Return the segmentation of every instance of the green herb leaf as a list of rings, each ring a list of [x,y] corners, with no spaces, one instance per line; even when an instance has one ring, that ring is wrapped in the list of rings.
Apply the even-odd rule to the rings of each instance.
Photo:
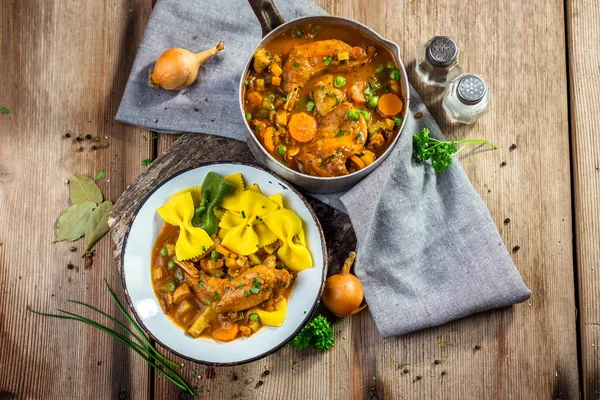
[[[95,180],[100,180],[104,178],[105,176],[105,172],[102,168],[102,170],[100,170],[97,174],[95,178]]]
[[[193,35],[193,40],[195,40],[199,37],[196,35],[194,37]]]
[[[250,293],[254,294],[258,294],[260,290],[260,289],[256,287],[253,287],[249,289]]]
[[[342,130],[336,134],[335,137],[337,138],[342,136],[346,133]]]
[[[216,234],[218,229],[218,222],[214,210],[221,202],[224,196],[234,189],[234,185],[226,181],[217,174],[213,172],[209,172],[203,181],[201,193],[202,198],[200,204],[195,210],[192,220],[192,224],[203,229],[210,234]]]
[[[82,203],[74,204],[65,211],[59,218],[56,230],[55,238],[54,242],[57,242],[65,240],[73,241],[78,239],[84,235],[86,226],[94,208],[96,208],[96,204],[92,202],[84,202]]]
[[[0,112],[4,115],[11,113],[9,109],[5,107],[1,107],[0,110]]]
[[[144,166],[148,166],[153,161],[150,159],[145,159],[141,161],[141,165]]]
[[[332,56],[327,56],[329,57],[326,57],[324,62],[326,66],[330,65],[333,59]]]
[[[300,64],[299,63],[295,63],[294,66],[296,68],[300,67]]]
[[[315,318],[301,330],[299,334],[295,336],[288,346],[293,346],[302,349],[310,347],[323,351],[327,351],[334,347],[335,340],[334,337],[334,332],[329,321],[324,316],[320,315]]]
[[[109,230],[108,220],[110,212],[112,211],[113,205],[111,201],[105,201],[98,206],[91,214],[85,228],[85,235],[84,252],[89,251],[97,241],[99,241]]]
[[[102,202],[103,198],[101,191],[96,184],[91,178],[79,175],[74,175],[69,182],[70,199],[73,204],[77,204],[87,202],[92,202],[98,204]]]
[[[431,159],[432,165],[437,172],[444,172],[452,163],[453,157],[465,148],[473,144],[482,144],[491,146],[495,149],[497,147],[486,140],[480,139],[471,139],[445,142],[430,137],[430,132],[426,127],[420,132],[413,134],[413,158],[419,163],[423,163],[427,160]],[[460,149],[457,149],[457,144],[465,143]]]

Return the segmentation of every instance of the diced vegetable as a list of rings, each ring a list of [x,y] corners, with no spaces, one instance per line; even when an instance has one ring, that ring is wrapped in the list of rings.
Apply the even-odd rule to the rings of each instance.
[[[243,267],[245,264],[248,258],[246,256],[240,255],[239,255],[236,261],[237,265],[241,267]]]
[[[337,55],[338,61],[345,61],[349,60],[349,52],[347,51],[342,51],[344,52],[339,52]]]
[[[400,86],[398,80],[393,80],[393,79],[388,82],[388,86],[391,92],[398,94],[400,90]]]
[[[233,259],[237,258],[237,254],[234,253],[229,250],[223,246],[219,244],[217,244],[214,249],[227,258],[233,258]]]
[[[238,269],[239,267],[239,266],[234,258],[226,258],[225,260],[225,264],[227,268],[234,269]]]
[[[213,337],[218,340],[224,342],[228,342],[234,340],[238,335],[239,331],[239,327],[237,323],[224,323],[222,328],[216,329],[213,333]]]
[[[246,100],[249,106],[250,110],[255,113],[258,113],[261,109],[263,101],[263,96],[259,93],[255,91],[252,91],[246,94]]]
[[[248,258],[253,265],[260,265],[261,263],[261,261],[259,257],[254,254],[250,254],[249,256],[248,254]]]
[[[261,327],[259,323],[255,321],[249,321],[248,326],[254,333],[258,331],[260,328]]]
[[[163,277],[164,273],[163,268],[159,266],[160,267],[155,267],[153,270],[153,279],[156,281],[160,281]]]
[[[370,135],[370,137],[379,132],[383,129],[383,123],[380,121],[378,121],[368,127],[369,137]]]
[[[270,72],[275,76],[273,77],[278,77],[282,74],[283,70],[282,69],[279,65],[275,63],[271,63],[271,64],[269,67]]]
[[[383,122],[383,129],[389,131],[393,130],[395,125],[394,121],[392,119],[386,118]]]
[[[193,295],[187,283],[182,283],[173,293],[173,301],[176,305],[177,304],[181,303],[183,300],[188,299],[193,297]]]
[[[345,85],[346,81],[346,80],[344,77],[340,76],[336,76],[334,82],[334,86],[337,88],[341,88]]]
[[[278,77],[274,76],[271,80],[271,84],[274,86],[280,86],[281,84],[281,77]]]
[[[163,283],[162,283],[157,287],[160,292],[165,293],[173,293],[177,287],[177,282],[173,279],[171,279],[167,281]]]
[[[197,338],[204,330],[210,326],[212,320],[216,318],[217,314],[213,311],[211,307],[207,307],[194,321],[186,331],[191,337]]]
[[[401,99],[397,95],[393,93],[388,93],[380,97],[378,108],[379,112],[386,116],[391,117],[396,115],[401,112],[403,107],[403,103]]]
[[[273,127],[270,126],[266,128],[263,138],[263,142],[265,147],[269,152],[274,152],[274,148]]]
[[[220,268],[215,268],[213,269],[209,269],[209,274],[214,277],[219,278],[221,278],[225,276],[225,272]]]
[[[382,147],[385,143],[385,140],[382,134],[381,133],[377,133],[371,138],[369,142],[369,146],[374,148],[378,148]]]
[[[314,107],[315,107],[315,103],[312,101],[308,101],[306,104],[306,110],[310,112],[313,111]]]
[[[256,79],[255,82],[255,87],[257,91],[264,91],[265,89],[265,83],[264,79]]]
[[[207,265],[209,270],[218,269],[223,267],[224,263],[223,259],[219,259],[215,260],[211,259],[212,260],[208,260]]]
[[[253,67],[256,73],[261,73],[268,67],[271,62],[271,55],[266,49],[262,48],[255,53],[253,63]]]
[[[363,152],[360,158],[364,163],[365,165],[369,165],[373,163],[375,160],[375,153],[369,150],[363,150]]]
[[[288,125],[287,124],[287,111],[283,109],[280,109],[276,111],[276,115],[275,119],[277,124],[284,126]]]
[[[193,303],[187,300],[184,300],[179,303],[179,307],[175,310],[175,314],[176,318],[181,318],[186,314],[187,314],[195,309],[194,308]]]
[[[303,143],[312,140],[315,134],[317,129],[317,125],[315,119],[307,113],[302,112],[293,115],[289,123],[289,132],[292,137],[299,142]]]
[[[378,104],[380,99],[379,96],[373,96],[369,98],[367,102],[369,106],[373,108],[377,107]]]

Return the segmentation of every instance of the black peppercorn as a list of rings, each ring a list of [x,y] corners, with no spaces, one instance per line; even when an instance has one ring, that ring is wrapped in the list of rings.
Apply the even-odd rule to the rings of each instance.
[[[513,143],[510,147],[509,150],[512,151],[516,149],[517,147],[517,145]]]
[[[511,250],[516,253],[517,252],[520,250],[520,246],[516,245],[518,246],[516,246]]]
[[[70,138],[71,136],[71,135],[68,131],[65,135],[66,138]]]
[[[74,269],[74,265],[70,263],[68,264],[67,265],[67,269],[72,270]]]
[[[85,137],[85,139],[89,140],[93,139],[92,138],[91,134],[86,134]]]
[[[504,224],[506,224],[510,223],[510,219],[508,218],[507,217],[504,221]]]
[[[480,345],[476,345],[475,344],[474,349],[477,350],[481,349],[481,346]]]
[[[500,165],[501,167],[506,166],[507,162],[506,164],[506,161],[502,161]]]

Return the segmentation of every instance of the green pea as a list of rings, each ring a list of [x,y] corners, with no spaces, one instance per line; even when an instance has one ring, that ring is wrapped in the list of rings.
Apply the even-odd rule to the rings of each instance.
[[[249,315],[248,319],[252,321],[257,322],[259,321],[259,318],[257,314],[253,313]]]
[[[214,249],[211,253],[211,259],[215,261],[219,258],[219,253],[215,250]]]
[[[315,107],[315,103],[312,101],[308,101],[306,104],[306,110],[310,112],[313,111],[314,107]]]
[[[367,110],[363,110],[361,111],[363,118],[367,121],[369,121],[371,119],[371,115]]]
[[[266,100],[267,99],[271,102],[273,102],[275,99],[275,94],[271,93],[270,94],[266,96]]]
[[[377,67],[376,72],[378,73],[382,72],[384,70],[384,66],[381,64]]]
[[[396,80],[398,80],[400,78],[400,74],[399,70],[395,69],[394,70],[390,72],[390,78]]]
[[[356,121],[360,119],[361,113],[360,111],[352,109],[347,112],[347,118],[351,120]]]
[[[388,69],[392,69],[395,68],[395,65],[393,61],[389,61],[386,66]]]
[[[161,256],[167,256],[168,254],[168,249],[164,247],[162,248],[161,248],[160,252]]]
[[[246,120],[249,121],[252,119],[252,114],[248,112],[245,115]]]
[[[344,86],[346,82],[346,80],[345,78],[341,76],[337,76],[334,81],[334,85],[336,88],[340,88]]]
[[[276,149],[277,154],[281,155],[285,154],[287,150],[285,145],[279,145]]]
[[[177,268],[177,264],[172,260],[171,259],[168,263],[168,267],[169,269],[173,269]]]
[[[377,107],[379,99],[379,96],[373,96],[368,99],[368,105],[373,108]]]
[[[403,119],[399,117],[394,117],[395,127],[397,127],[401,126],[401,125],[403,121]]]

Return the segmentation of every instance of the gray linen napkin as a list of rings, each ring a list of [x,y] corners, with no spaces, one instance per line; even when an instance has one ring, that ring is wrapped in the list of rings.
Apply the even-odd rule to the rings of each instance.
[[[382,336],[389,337],[437,325],[481,311],[522,302],[531,295],[515,267],[485,206],[473,188],[457,159],[445,173],[437,174],[430,165],[418,165],[412,159],[412,134],[427,126],[433,137],[442,139],[443,135],[416,92],[411,88],[410,114],[403,132],[393,152],[379,168],[348,192],[313,196],[349,214],[358,240],[358,254],[355,269],[364,286],[367,303]],[[246,0],[201,1],[197,0],[160,0],[156,5],[145,32],[117,116],[117,120],[162,132],[193,132],[214,134],[244,140],[244,122],[239,112],[237,87],[244,64],[261,38],[261,29]],[[211,47],[223,39],[226,43],[225,51],[208,61],[200,70],[199,82],[180,92],[150,89],[146,83],[149,70],[158,56],[168,47],[186,47],[195,52]],[[277,7],[287,21],[302,16],[326,14],[310,0],[277,0]],[[421,111],[424,116],[417,120],[412,116]],[[223,149],[223,159],[227,159],[227,149]]]

